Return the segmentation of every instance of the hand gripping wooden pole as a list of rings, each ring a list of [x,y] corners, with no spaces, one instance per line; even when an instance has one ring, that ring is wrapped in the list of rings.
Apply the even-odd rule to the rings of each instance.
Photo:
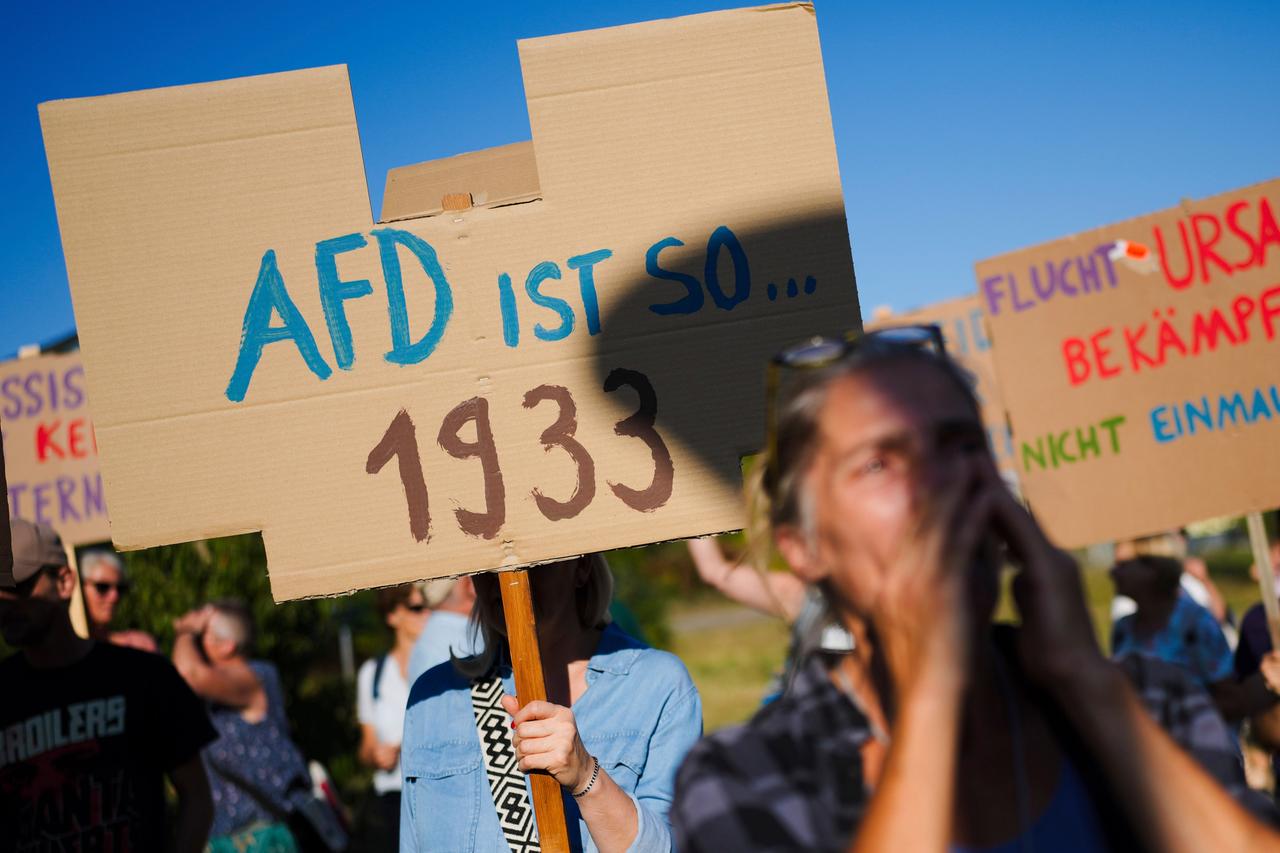
[[[537,637],[530,582],[526,569],[500,572],[499,576],[507,634],[519,702],[523,706],[532,701],[545,701],[547,696]],[[541,850],[545,853],[569,853],[569,844],[561,790],[558,783],[548,774],[535,772],[530,775],[534,807]]]

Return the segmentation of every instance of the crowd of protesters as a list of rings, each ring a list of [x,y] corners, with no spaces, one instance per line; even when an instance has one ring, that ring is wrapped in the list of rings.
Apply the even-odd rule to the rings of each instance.
[[[605,556],[596,553],[530,571],[547,700],[518,702],[499,579],[493,574],[378,590],[375,603],[390,644],[358,669],[354,698],[360,730],[357,758],[373,776],[350,837],[290,735],[279,672],[253,655],[254,620],[243,601],[219,599],[175,618],[171,657],[161,656],[153,636],[115,627],[117,606],[129,587],[124,563],[107,550],[83,554],[80,573],[89,637],[73,630],[70,607],[78,581],[53,530],[13,519],[13,577],[0,581],[0,630],[17,653],[0,663],[0,850],[427,851],[538,849],[529,774],[547,775],[560,786],[571,849],[589,851],[874,850],[1280,850],[1276,803],[1246,784],[1239,743],[1243,724],[1264,748],[1280,747],[1280,664],[1260,604],[1238,621],[1179,533],[1118,543],[1112,575],[1117,594],[1108,660],[1096,639],[1076,561],[1053,545],[996,472],[972,387],[929,326],[800,344],[774,357],[765,446],[750,492],[752,560],[730,561],[712,540],[688,545],[700,577],[724,594],[792,625],[786,668],[750,721],[703,737],[701,699],[682,662],[619,628]],[[1004,570],[1011,566],[1019,626],[992,624]],[[791,571],[764,570],[775,553]]]

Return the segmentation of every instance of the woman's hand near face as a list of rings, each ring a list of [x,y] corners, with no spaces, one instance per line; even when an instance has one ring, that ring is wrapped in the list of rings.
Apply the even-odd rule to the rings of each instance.
[[[513,741],[519,769],[525,772],[538,770],[547,772],[563,787],[574,793],[580,792],[588,783],[594,768],[594,762],[581,741],[573,713],[569,708],[544,701],[533,701],[521,708],[517,699],[506,694],[501,700],[504,708],[512,718],[513,730]]]
[[[1050,691],[1070,691],[1082,679],[1089,679],[1108,665],[1098,646],[1085,598],[1079,568],[1072,557],[1052,544],[1032,517],[1004,487],[1000,485],[992,519],[995,529],[1008,546],[1010,558],[1020,569],[1013,582],[1013,593],[1021,618],[1019,648],[1025,672]],[[993,467],[984,477],[999,481]]]
[[[912,527],[885,570],[884,580],[873,608],[875,633],[898,692],[903,693],[920,681],[927,681],[932,689],[942,684],[961,690],[967,681],[973,632],[968,571],[987,528],[994,497],[975,492],[977,477],[974,464],[966,459],[959,474],[929,494]]]

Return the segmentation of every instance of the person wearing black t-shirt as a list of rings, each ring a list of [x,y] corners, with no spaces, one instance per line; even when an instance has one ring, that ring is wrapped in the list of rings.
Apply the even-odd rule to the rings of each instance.
[[[0,664],[0,851],[100,850],[121,853],[175,849],[183,853],[196,853],[205,847],[213,810],[199,750],[216,737],[201,703],[163,656],[79,638],[70,624],[69,605],[75,582],[57,535],[47,527],[16,519],[10,522],[13,551],[12,577],[0,577],[0,633],[18,651]],[[177,821],[172,834],[166,824],[164,778],[167,774],[177,794]]]

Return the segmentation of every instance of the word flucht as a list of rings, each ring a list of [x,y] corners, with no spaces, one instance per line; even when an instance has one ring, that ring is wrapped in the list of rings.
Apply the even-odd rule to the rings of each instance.
[[[1022,312],[1060,296],[1073,297],[1102,291],[1105,287],[1116,288],[1117,280],[1109,254],[1115,243],[1110,242],[1098,246],[1089,253],[1058,260],[1051,260],[1029,266],[1024,283],[1020,285],[1018,279],[1012,272],[987,277],[981,281],[982,292],[989,312],[993,317],[1001,312],[1002,304],[1007,300],[1015,312]]]

